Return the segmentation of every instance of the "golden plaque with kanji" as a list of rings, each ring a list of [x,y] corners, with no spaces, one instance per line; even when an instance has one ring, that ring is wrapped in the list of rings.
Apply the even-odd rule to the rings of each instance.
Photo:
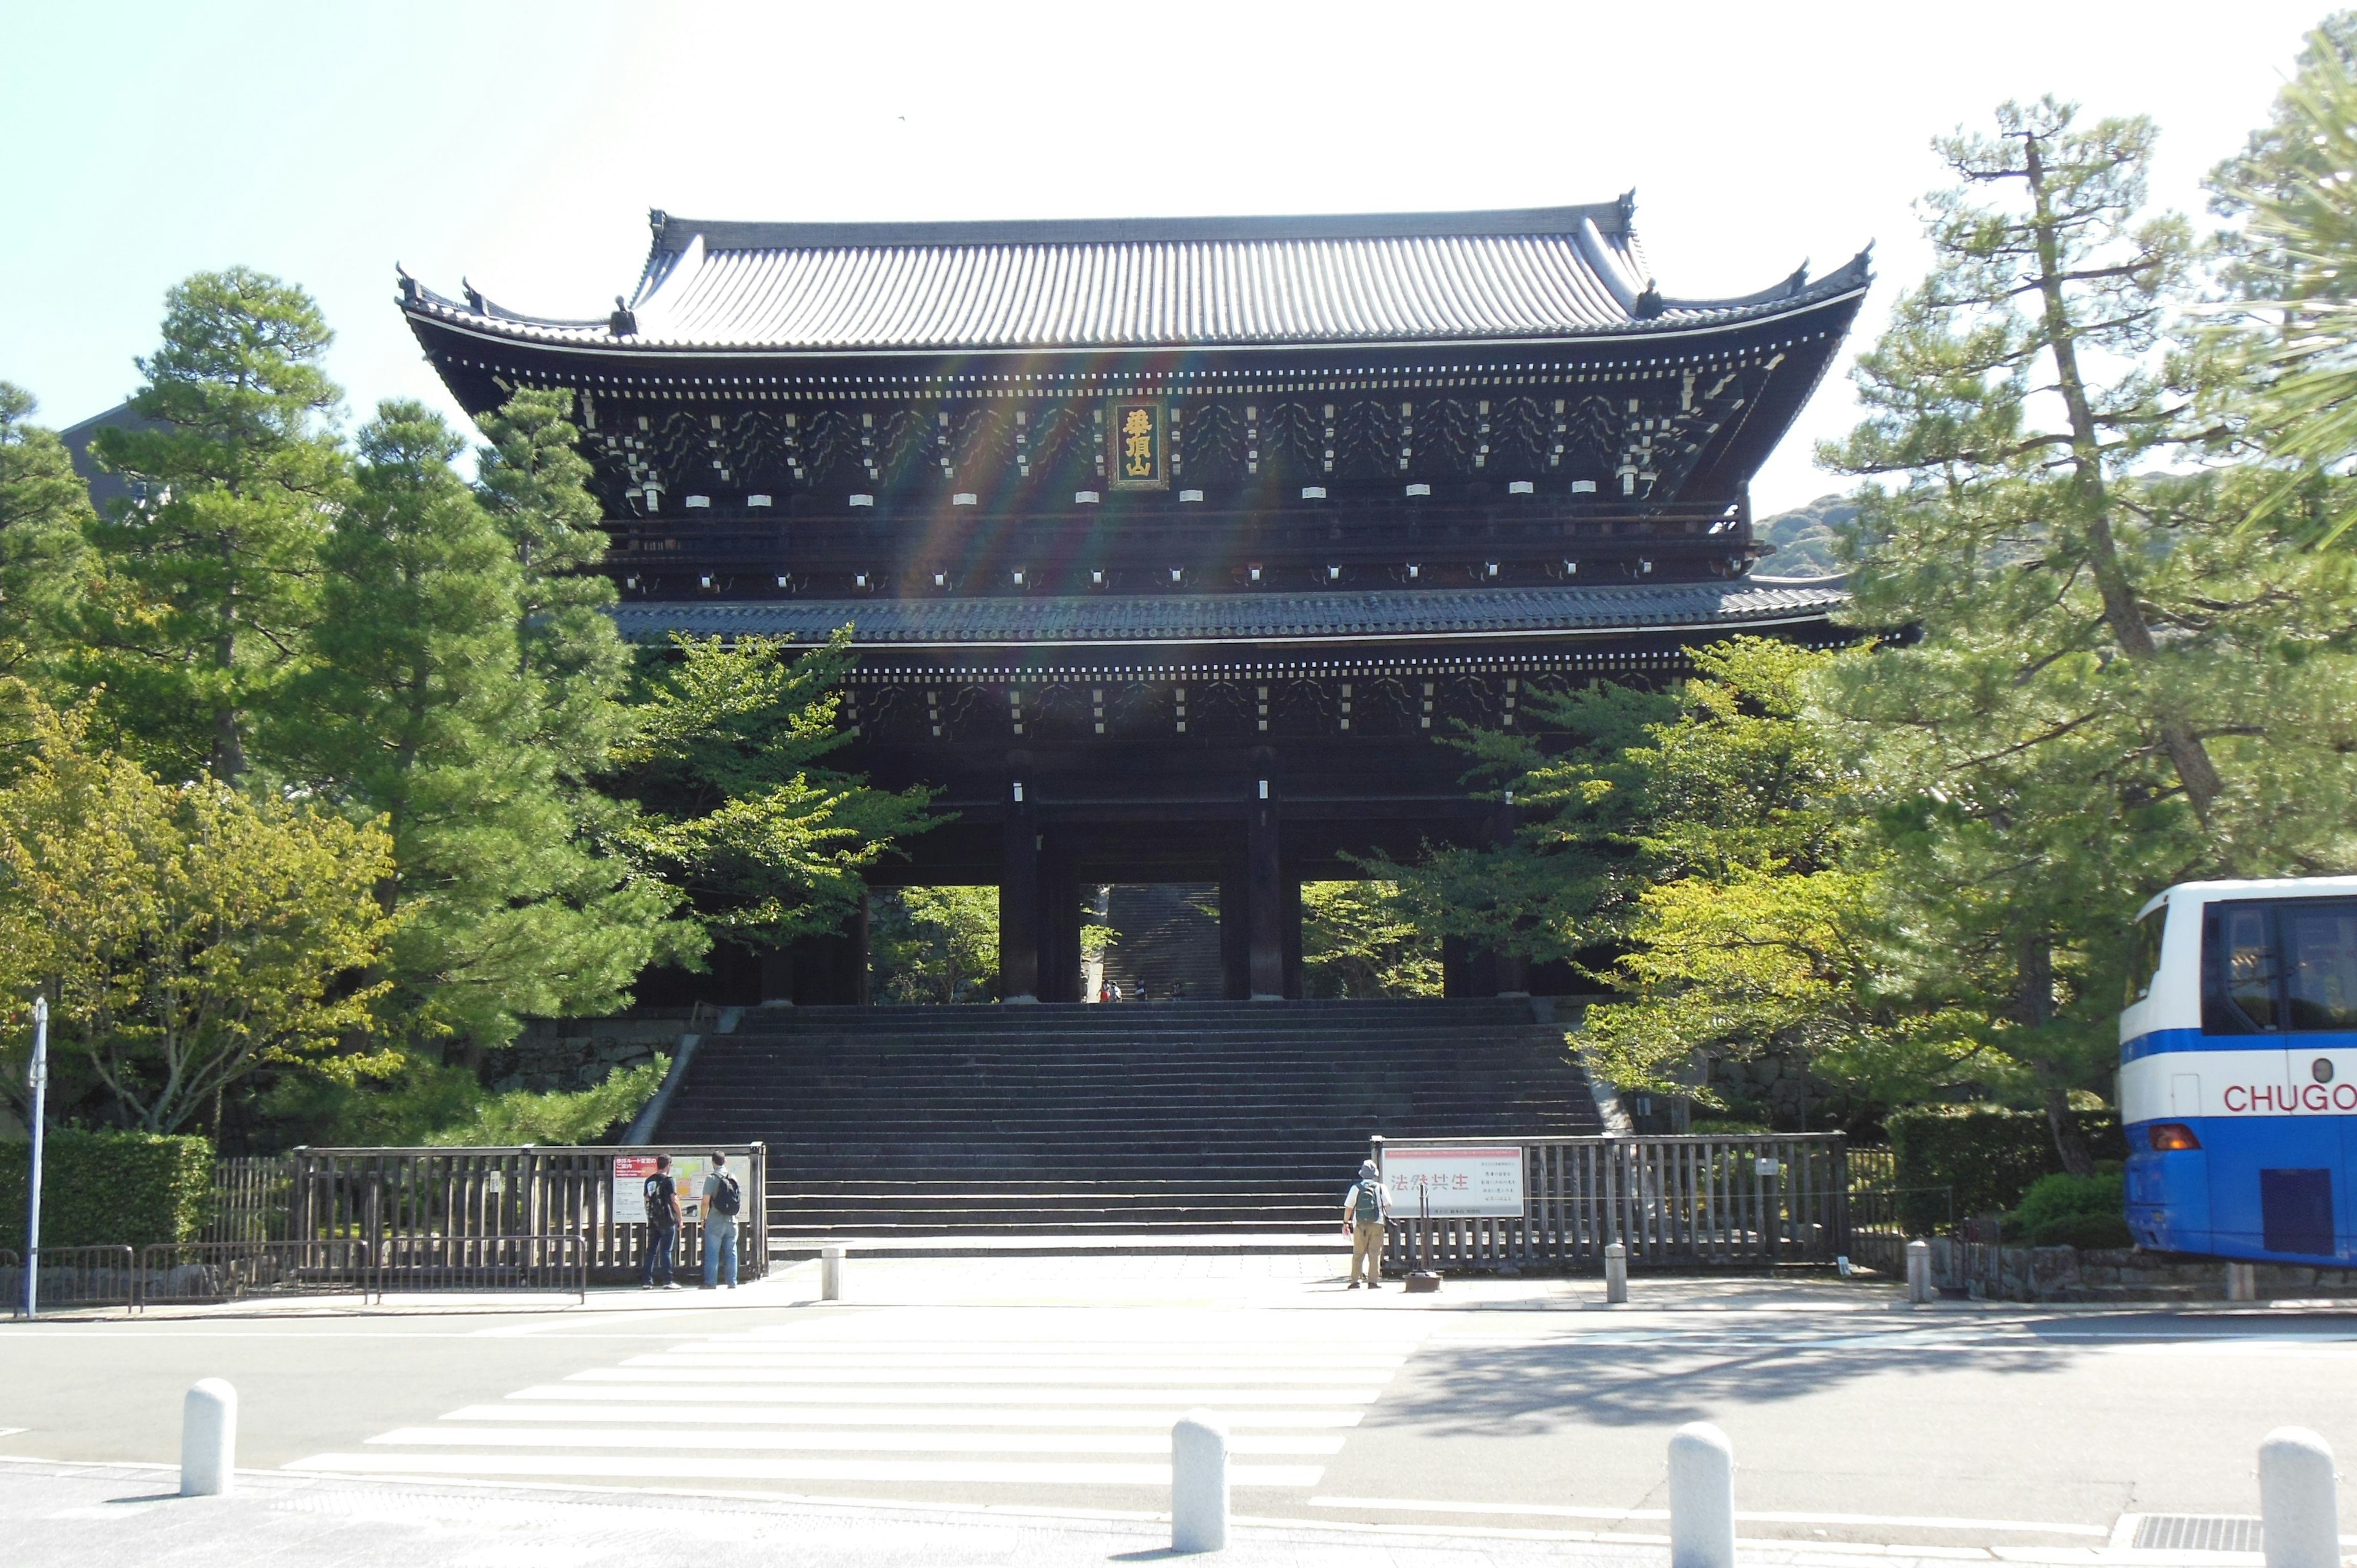
[[[1107,475],[1110,487],[1117,490],[1163,489],[1168,488],[1168,412],[1161,400],[1146,398],[1117,398],[1110,402],[1107,419],[1108,432]]]

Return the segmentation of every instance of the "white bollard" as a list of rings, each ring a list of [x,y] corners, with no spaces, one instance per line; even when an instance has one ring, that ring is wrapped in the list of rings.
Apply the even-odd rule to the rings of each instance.
[[[2334,1456],[2329,1444],[2316,1433],[2303,1428],[2283,1427],[2269,1433],[2260,1444],[2258,1464],[2263,1526],[2263,1548],[2266,1568],[2339,1568],[2340,1552]]]
[[[2230,1302],[2255,1302],[2258,1299],[2255,1276],[2255,1265],[2245,1262],[2228,1262],[2225,1266],[2226,1296]]]
[[[207,1378],[193,1384],[185,1395],[180,1494],[185,1497],[226,1495],[232,1490],[238,1400],[234,1388],[225,1380]]]
[[[1907,1294],[1910,1305],[1928,1305],[1933,1298],[1931,1255],[1928,1240],[1919,1239],[1908,1241],[1905,1251]]]
[[[841,1245],[823,1246],[821,1256],[821,1300],[834,1301],[842,1299],[843,1267],[846,1250]]]
[[[1722,1430],[1706,1422],[1681,1426],[1669,1443],[1668,1482],[1672,1568],[1735,1568],[1735,1534],[1731,1444]]]
[[[1198,1409],[1175,1423],[1171,1438],[1171,1486],[1172,1550],[1179,1553],[1219,1552],[1225,1547],[1230,1509],[1229,1435],[1225,1424],[1212,1412]]]
[[[1605,1250],[1605,1276],[1606,1300],[1609,1305],[1627,1304],[1629,1297],[1627,1251],[1624,1244],[1617,1240],[1608,1244]]]

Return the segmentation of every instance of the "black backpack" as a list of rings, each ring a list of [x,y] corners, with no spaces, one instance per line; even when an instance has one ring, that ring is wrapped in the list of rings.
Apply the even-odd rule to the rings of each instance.
[[[737,1217],[741,1206],[741,1190],[735,1177],[724,1173],[719,1176],[717,1187],[712,1196],[712,1206],[721,1215],[731,1218]]]

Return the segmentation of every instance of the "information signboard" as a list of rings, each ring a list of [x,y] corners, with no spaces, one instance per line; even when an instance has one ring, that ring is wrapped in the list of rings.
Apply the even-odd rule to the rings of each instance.
[[[1393,1199],[1393,1218],[1409,1221],[1428,1213],[1431,1218],[1520,1218],[1524,1212],[1523,1149],[1518,1145],[1386,1148],[1383,1158],[1384,1177]]]
[[[616,1224],[644,1224],[647,1220],[644,1189],[645,1179],[657,1173],[654,1155],[617,1155],[613,1166],[613,1210]],[[674,1156],[669,1174],[673,1177],[684,1223],[697,1223],[701,1218],[702,1187],[709,1159],[699,1155]]]

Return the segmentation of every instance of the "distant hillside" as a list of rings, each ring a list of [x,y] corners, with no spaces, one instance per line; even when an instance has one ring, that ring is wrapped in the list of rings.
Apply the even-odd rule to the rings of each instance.
[[[1835,530],[1855,519],[1857,508],[1849,498],[1839,494],[1821,497],[1802,508],[1755,522],[1755,536],[1774,547],[1777,553],[1758,564],[1756,575],[1773,576],[1815,576],[1834,575],[1842,569],[1832,552]]]

